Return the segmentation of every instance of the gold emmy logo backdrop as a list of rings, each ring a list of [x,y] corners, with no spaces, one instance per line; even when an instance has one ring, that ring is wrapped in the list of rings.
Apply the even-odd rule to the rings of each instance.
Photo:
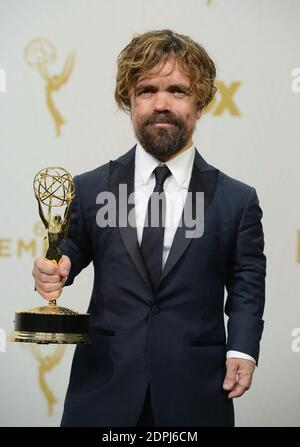
[[[49,347],[44,348],[47,350],[46,355],[43,355],[43,349],[34,343],[30,348],[36,361],[38,362],[38,382],[42,392],[47,401],[48,409],[48,414],[51,415],[53,414],[53,405],[58,402],[46,380],[45,375],[61,362],[63,355],[65,351],[65,346],[61,345],[56,346],[53,353],[49,355]]]
[[[51,114],[55,124],[56,135],[59,136],[61,132],[61,127],[65,122],[65,120],[58,109],[53,100],[53,93],[59,90],[62,86],[68,82],[74,66],[75,56],[75,50],[70,51],[66,59],[66,62],[60,74],[50,74],[48,67],[48,64],[56,60],[57,54],[56,50],[53,44],[46,39],[41,38],[37,38],[30,41],[26,47],[24,53],[26,63],[32,68],[38,71],[43,80],[46,82],[45,87],[45,91],[46,103],[50,113]]]
[[[42,238],[45,237],[45,230],[41,222],[36,222],[33,226],[33,238],[27,239],[22,237],[10,238],[1,235],[0,240],[0,259],[5,258],[10,258],[15,256],[19,258],[30,255],[32,259],[36,257],[41,253],[45,251],[47,240]]]

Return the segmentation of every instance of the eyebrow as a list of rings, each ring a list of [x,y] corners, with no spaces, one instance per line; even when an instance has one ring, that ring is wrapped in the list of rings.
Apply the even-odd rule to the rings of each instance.
[[[150,89],[155,91],[159,88],[150,82],[148,83],[142,83],[136,86],[135,89],[136,92],[139,92],[145,89]],[[189,91],[190,87],[188,85],[180,83],[176,83],[178,84],[173,84],[169,85],[167,89],[168,91],[178,89],[184,91],[182,92],[186,92]]]

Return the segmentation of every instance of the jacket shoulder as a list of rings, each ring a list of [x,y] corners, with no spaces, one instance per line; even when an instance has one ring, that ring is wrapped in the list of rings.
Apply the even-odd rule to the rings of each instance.
[[[221,188],[225,189],[227,193],[230,192],[237,193],[241,195],[248,195],[252,189],[255,189],[253,187],[235,178],[228,175],[221,171],[219,171],[219,184]]]
[[[109,171],[109,167],[110,163],[108,162],[92,170],[81,173],[76,176],[78,180],[80,183],[84,183],[89,182],[87,183],[98,182],[108,177]]]
[[[249,185],[226,174],[216,167],[210,164],[202,157],[200,153],[196,150],[195,158],[195,162],[198,167],[202,172],[207,171],[213,171],[217,172],[217,183],[216,187],[219,192],[224,191],[222,192],[228,194],[232,191],[235,195],[239,194],[243,195],[244,194],[248,195],[253,188]]]
[[[246,209],[250,203],[258,203],[258,200],[255,188],[239,180],[228,175],[221,171],[219,172],[218,180],[215,193],[215,199],[214,203],[221,209],[226,210],[226,214],[233,220],[240,219]]]
[[[75,176],[75,180],[81,185],[79,186],[88,187],[92,187],[96,184],[98,188],[104,187],[102,188],[107,188],[108,180],[110,172],[110,168],[112,160],[94,169],[80,174]],[[115,159],[113,162],[117,162],[123,164],[125,163],[134,156],[135,146],[129,150],[129,151]]]

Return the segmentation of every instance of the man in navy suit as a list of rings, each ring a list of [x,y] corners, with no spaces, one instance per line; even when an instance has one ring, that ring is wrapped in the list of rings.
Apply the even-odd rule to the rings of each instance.
[[[37,290],[48,300],[58,298],[64,285],[72,284],[76,275],[92,261],[94,268],[94,284],[89,308],[92,343],[88,346],[78,345],[75,351],[61,426],[234,426],[233,399],[242,395],[251,385],[252,375],[259,357],[259,345],[262,333],[265,286],[265,270],[264,241],[261,221],[262,215],[255,189],[226,175],[205,161],[194,146],[192,138],[195,127],[203,109],[215,95],[215,66],[203,47],[188,37],[166,30],[145,33],[134,38],[119,56],[115,97],[120,108],[129,112],[138,143],[118,159],[74,178],[76,193],[68,239],[62,242],[63,259],[57,267],[43,258],[36,259],[33,271]],[[156,191],[161,195],[163,206],[158,208],[159,226],[146,225],[146,219],[152,218],[157,210],[149,206]],[[193,210],[194,224],[203,230],[191,234],[184,212]],[[224,310],[228,317],[227,337],[224,324]],[[203,201],[197,202],[197,193],[203,193]],[[127,217],[125,225],[121,218],[124,212]],[[224,309],[224,292],[226,287],[227,295]]]

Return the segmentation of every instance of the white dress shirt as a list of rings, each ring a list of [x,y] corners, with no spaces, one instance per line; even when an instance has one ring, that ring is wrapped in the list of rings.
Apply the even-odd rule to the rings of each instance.
[[[188,190],[195,156],[195,146],[193,145],[167,162],[163,163],[144,150],[142,146],[138,143],[136,147],[135,166],[135,177],[134,181],[135,193],[135,214],[137,229],[137,236],[139,244],[141,245],[143,231],[149,198],[155,186],[155,178],[154,169],[159,165],[165,164],[172,173],[164,182],[164,190],[166,198],[166,215],[164,237],[162,263],[162,268],[164,268],[182,213]],[[253,361],[255,364],[255,359],[248,355],[238,351],[227,351],[227,358],[232,357],[244,358]]]

